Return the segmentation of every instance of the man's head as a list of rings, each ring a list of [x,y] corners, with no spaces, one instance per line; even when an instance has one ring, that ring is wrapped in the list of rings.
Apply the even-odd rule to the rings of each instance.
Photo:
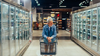
[[[49,27],[51,27],[53,25],[53,21],[52,18],[48,18],[47,21]]]

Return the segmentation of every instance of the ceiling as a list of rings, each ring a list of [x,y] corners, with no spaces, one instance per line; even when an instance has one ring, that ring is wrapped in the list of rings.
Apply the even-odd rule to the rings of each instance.
[[[49,9],[47,8],[51,9],[50,8],[62,8],[60,7],[59,7],[59,3],[61,0],[37,0],[38,2],[39,4],[40,2],[40,6],[37,5],[36,0],[32,0],[32,7],[44,7],[42,8]],[[60,6],[66,6],[65,8],[80,7],[79,6],[79,4],[84,1],[91,1],[89,0],[63,0],[63,2]],[[86,3],[86,5],[84,2],[83,6],[88,6],[89,4],[90,3]],[[52,7],[50,7],[50,6],[51,6]]]

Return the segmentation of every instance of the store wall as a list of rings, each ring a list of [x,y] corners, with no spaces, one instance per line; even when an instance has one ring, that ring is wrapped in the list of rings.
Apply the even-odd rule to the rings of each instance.
[[[32,10],[33,18],[33,22],[36,22],[36,16],[37,16],[36,12],[36,8],[35,8],[33,9]]]
[[[24,4],[24,7],[31,11],[31,6],[32,8],[31,4],[31,0],[26,0]]]
[[[31,4],[31,0],[23,0],[24,4],[24,7],[31,11],[31,6],[32,8]],[[20,0],[10,0],[8,1],[13,1],[17,3],[18,4],[20,4]]]

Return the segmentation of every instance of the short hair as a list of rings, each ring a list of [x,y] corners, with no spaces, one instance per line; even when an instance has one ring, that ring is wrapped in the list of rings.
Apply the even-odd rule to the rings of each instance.
[[[54,20],[52,18],[48,18],[47,21],[48,24],[51,20],[52,21]]]

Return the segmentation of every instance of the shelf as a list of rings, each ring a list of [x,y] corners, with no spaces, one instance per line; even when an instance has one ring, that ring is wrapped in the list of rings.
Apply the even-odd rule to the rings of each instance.
[[[87,16],[91,16],[89,13]]]
[[[83,19],[83,20],[87,20],[85,19],[87,18]]]
[[[90,21],[90,19],[87,19],[87,21]]]
[[[81,31],[80,31],[81,33],[83,32]]]
[[[84,22],[83,25],[86,25]]]
[[[87,34],[90,35],[90,33]]]
[[[94,14],[92,15],[96,15],[98,14]]]
[[[97,19],[93,19],[93,21],[97,21]]]
[[[90,24],[87,25],[90,26]]]
[[[92,30],[95,31],[97,30]]]
[[[96,25],[91,25],[94,27],[96,27]]]
[[[95,37],[98,37],[94,35],[92,35]]]

